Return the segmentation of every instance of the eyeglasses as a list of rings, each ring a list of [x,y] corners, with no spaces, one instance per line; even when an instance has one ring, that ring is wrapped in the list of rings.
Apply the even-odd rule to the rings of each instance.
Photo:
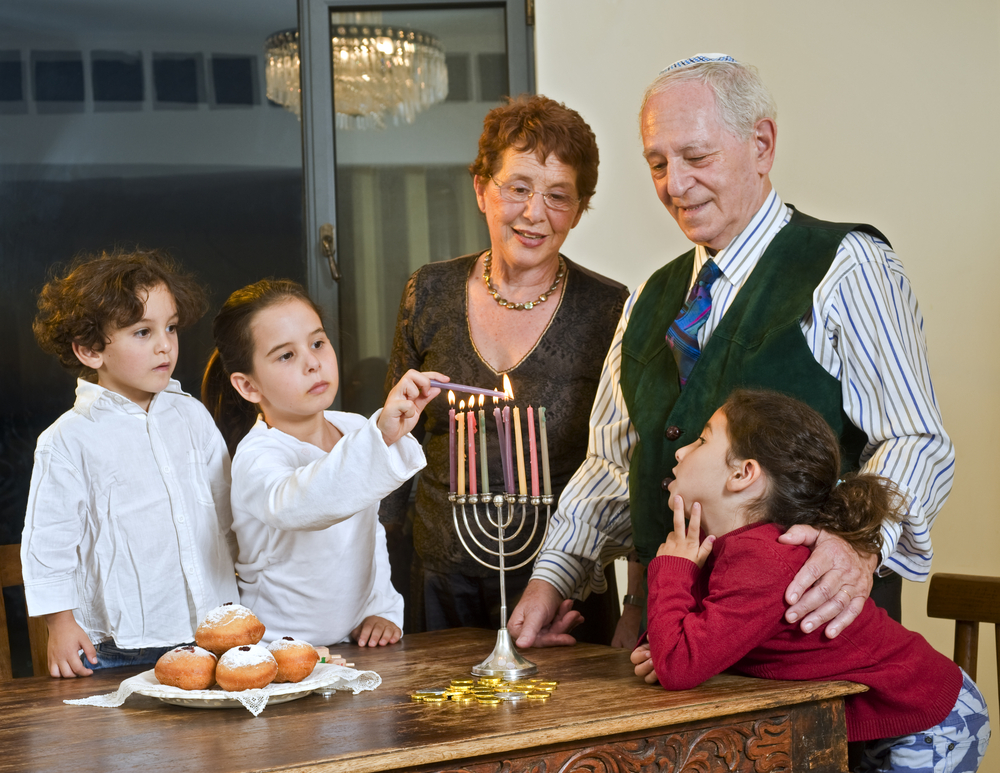
[[[502,199],[512,203],[525,203],[536,194],[542,196],[545,206],[549,209],[556,211],[569,211],[581,201],[563,192],[545,192],[535,191],[520,183],[502,183],[492,176],[490,178],[497,186]]]

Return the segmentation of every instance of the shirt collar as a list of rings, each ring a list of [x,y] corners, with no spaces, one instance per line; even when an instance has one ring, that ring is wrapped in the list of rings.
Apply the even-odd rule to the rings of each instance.
[[[148,413],[131,400],[122,395],[107,389],[95,383],[79,378],[77,382],[74,410],[89,418],[95,408],[114,409],[114,407],[129,414],[145,417]],[[177,380],[170,379],[167,387],[162,391],[187,396]],[[149,412],[153,411],[160,393],[156,393],[150,403]]]
[[[773,188],[758,211],[740,234],[714,256],[715,261],[722,273],[721,277],[733,285],[740,285],[756,264],[760,256],[787,221],[789,214],[788,209]],[[710,256],[703,245],[695,245],[694,273],[696,276]]]

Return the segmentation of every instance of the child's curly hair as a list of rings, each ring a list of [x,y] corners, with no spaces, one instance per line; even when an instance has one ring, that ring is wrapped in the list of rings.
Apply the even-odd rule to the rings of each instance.
[[[142,319],[145,309],[145,291],[162,284],[170,291],[176,303],[179,327],[186,327],[197,321],[207,310],[206,294],[194,277],[182,271],[169,255],[159,250],[116,251],[79,255],[65,273],[54,275],[41,290],[37,303],[38,312],[33,323],[33,331],[37,342],[44,351],[56,355],[63,366],[84,375],[93,372],[78,360],[73,351],[73,344],[98,352],[103,351],[113,331],[133,324]]]

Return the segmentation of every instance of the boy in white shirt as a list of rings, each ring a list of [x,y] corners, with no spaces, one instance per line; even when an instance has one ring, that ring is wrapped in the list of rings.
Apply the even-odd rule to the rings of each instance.
[[[178,357],[177,329],[195,322],[206,310],[204,293],[192,277],[179,272],[169,258],[158,252],[117,253],[79,258],[69,272],[48,282],[40,294],[34,332],[41,349],[56,355],[65,367],[81,371],[74,407],[41,434],[37,443],[21,549],[25,593],[30,616],[44,616],[49,630],[48,665],[52,677],[89,676],[94,668],[153,663],[163,652],[193,640],[196,627],[210,609],[238,598],[234,569],[235,543],[229,499],[229,455],[207,410],[170,378]]]

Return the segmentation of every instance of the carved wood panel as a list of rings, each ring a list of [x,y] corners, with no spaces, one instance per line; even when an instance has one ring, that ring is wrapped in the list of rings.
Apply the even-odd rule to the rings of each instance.
[[[638,739],[596,744],[580,749],[526,755],[495,762],[476,763],[440,771],[445,773],[682,773],[787,773],[792,770],[792,731],[789,715],[736,723],[720,728],[706,728]]]

